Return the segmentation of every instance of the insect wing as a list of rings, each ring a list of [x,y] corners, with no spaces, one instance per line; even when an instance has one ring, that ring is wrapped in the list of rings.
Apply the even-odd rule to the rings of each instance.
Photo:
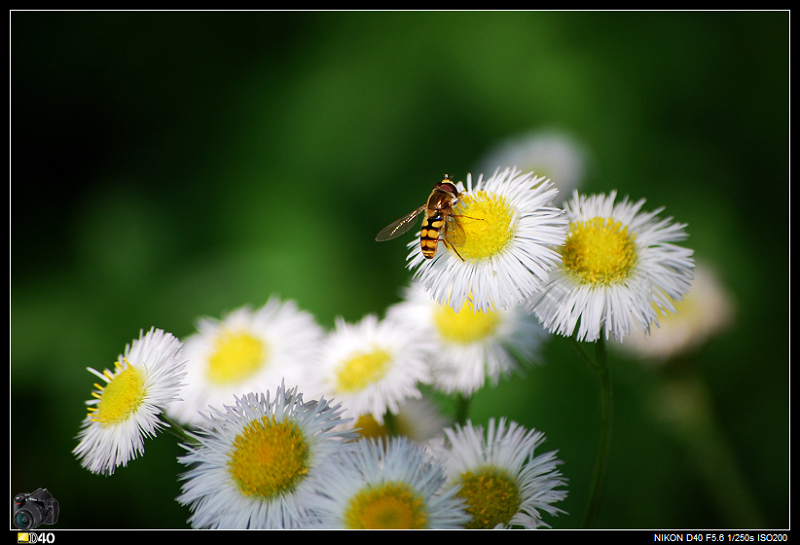
[[[460,246],[464,244],[466,240],[466,235],[462,226],[457,217],[450,215],[445,223],[445,232],[441,235],[449,244],[456,246]]]
[[[407,232],[415,225],[414,221],[424,209],[426,207],[423,205],[388,225],[377,234],[375,240],[378,241],[386,241],[391,240]]]

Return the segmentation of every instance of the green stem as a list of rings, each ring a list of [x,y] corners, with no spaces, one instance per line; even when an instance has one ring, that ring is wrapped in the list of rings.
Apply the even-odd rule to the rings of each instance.
[[[469,408],[471,400],[471,396],[466,396],[462,394],[458,394],[456,398],[456,410],[455,419],[457,424],[464,426],[468,418],[469,412]]]
[[[389,437],[395,437],[400,435],[399,424],[396,415],[390,411],[387,411],[384,416],[384,423]]]
[[[579,356],[586,365],[593,369],[595,368],[595,361],[591,359],[584,349],[583,345],[574,337],[569,337],[573,347],[575,349]]]
[[[757,503],[742,472],[734,451],[716,417],[708,388],[700,375],[687,375],[678,377],[667,378],[661,383],[658,399],[659,416],[670,425],[677,438],[686,448],[719,505],[719,512],[728,518],[726,522],[729,526],[754,529],[768,527]]]
[[[160,413],[159,417],[163,423],[167,424],[166,431],[174,436],[181,441],[188,444],[196,443],[198,441],[191,436],[190,436],[182,426],[174,420],[169,417],[164,413]]]
[[[597,376],[600,392],[600,424],[594,476],[588,507],[583,524],[583,528],[590,528],[594,526],[598,515],[605,486],[606,474],[610,449],[610,440],[612,424],[612,405],[613,401],[611,381],[604,334],[602,332],[595,346],[595,361],[588,357],[579,345],[577,347],[582,356],[588,363]]]

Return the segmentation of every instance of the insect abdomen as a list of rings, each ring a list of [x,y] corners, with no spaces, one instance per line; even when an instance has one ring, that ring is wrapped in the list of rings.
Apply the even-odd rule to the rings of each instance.
[[[445,220],[441,213],[436,215],[424,218],[421,228],[420,239],[421,250],[424,257],[430,259],[434,257],[438,248],[439,235]]]

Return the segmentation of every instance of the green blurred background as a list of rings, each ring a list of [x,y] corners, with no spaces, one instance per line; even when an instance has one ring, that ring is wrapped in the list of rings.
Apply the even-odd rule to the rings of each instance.
[[[140,331],[156,325],[184,339],[200,316],[217,316],[245,304],[260,305],[273,293],[295,301],[328,328],[339,315],[353,321],[395,303],[411,275],[404,267],[407,239],[378,245],[373,236],[383,226],[421,203],[444,171],[464,179],[485,152],[508,136],[540,127],[559,127],[577,137],[593,157],[585,191],[618,190],[687,224],[696,257],[715,263],[737,302],[736,320],[729,331],[668,370],[653,369],[612,352],[615,416],[607,489],[598,526],[610,528],[789,527],[788,124],[789,13],[785,12],[385,12],[11,12],[11,71],[10,496],[45,486],[62,505],[58,528],[185,528],[188,511],[176,503],[179,448],[169,434],[146,442],[146,455],[108,478],[91,475],[70,454],[95,380],[84,368],[107,368]],[[505,415],[548,434],[544,450],[558,449],[570,490],[561,517],[545,517],[556,529],[581,526],[594,460],[598,412],[595,379],[562,337],[546,346],[543,366],[476,396],[473,419]],[[656,416],[653,400],[665,382],[688,378],[708,388],[708,406],[717,426],[684,431]]]

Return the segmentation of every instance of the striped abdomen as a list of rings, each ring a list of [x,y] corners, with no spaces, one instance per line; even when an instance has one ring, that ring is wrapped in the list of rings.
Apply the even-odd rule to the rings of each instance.
[[[420,243],[423,256],[428,259],[433,258],[437,252],[440,233],[442,230],[446,219],[441,210],[435,210],[434,214],[430,216],[425,216],[422,223],[420,235]]]

